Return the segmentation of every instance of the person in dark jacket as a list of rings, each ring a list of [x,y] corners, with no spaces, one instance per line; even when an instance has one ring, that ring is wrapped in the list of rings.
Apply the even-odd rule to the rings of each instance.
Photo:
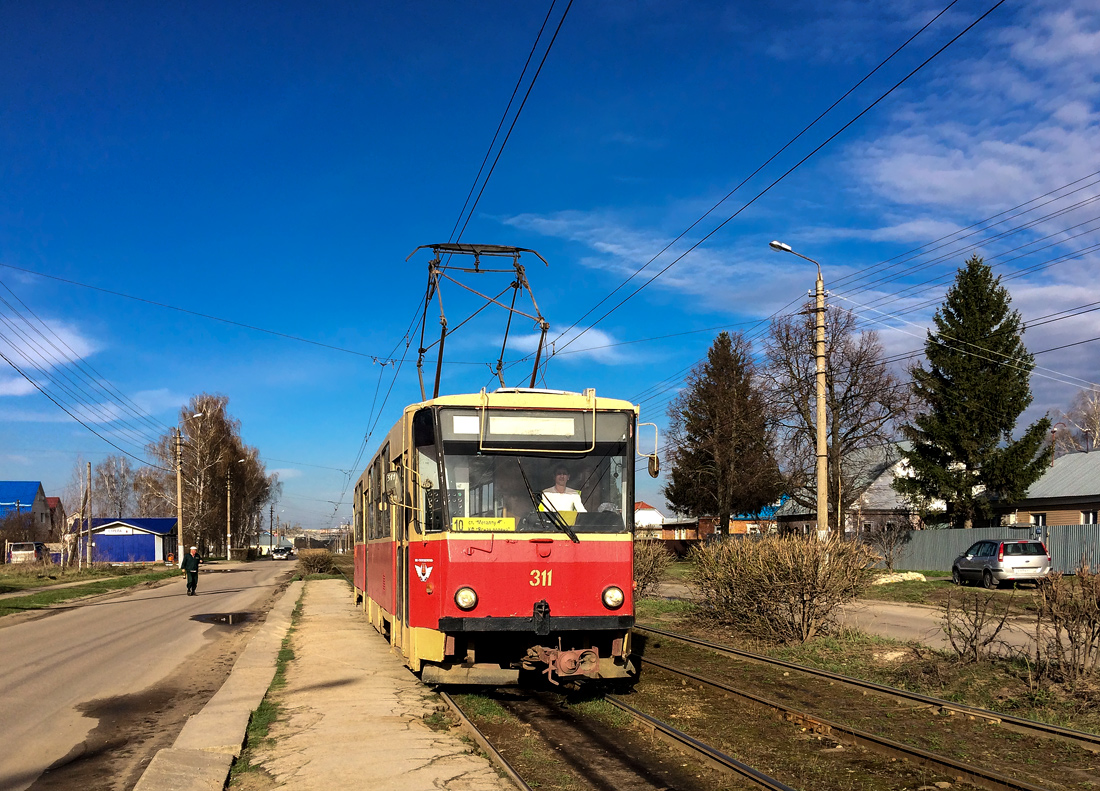
[[[197,553],[197,547],[191,546],[189,554],[185,556],[181,564],[181,568],[186,572],[186,577],[187,595],[195,595],[196,593],[198,574],[200,559]]]

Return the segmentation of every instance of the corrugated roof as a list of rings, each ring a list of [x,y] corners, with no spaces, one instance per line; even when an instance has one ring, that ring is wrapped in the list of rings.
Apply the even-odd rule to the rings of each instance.
[[[176,528],[176,517],[156,518],[106,518],[94,517],[92,521],[93,531],[102,527],[115,524],[133,527],[148,532],[163,535],[171,532]]]
[[[16,503],[19,503],[19,512],[29,512],[41,487],[41,483],[37,481],[0,481],[0,519],[16,511]]]
[[[1045,474],[1028,489],[1025,496],[1027,500],[1047,498],[1100,496],[1100,452],[1085,453],[1077,452],[1056,458]]]

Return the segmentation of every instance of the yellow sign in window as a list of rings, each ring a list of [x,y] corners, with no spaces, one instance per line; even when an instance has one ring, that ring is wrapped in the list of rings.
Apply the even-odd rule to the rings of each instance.
[[[455,532],[516,532],[516,517],[504,516],[455,516],[451,521],[451,529]]]
[[[512,517],[454,517],[452,521],[452,531],[457,532],[516,532],[516,520]]]

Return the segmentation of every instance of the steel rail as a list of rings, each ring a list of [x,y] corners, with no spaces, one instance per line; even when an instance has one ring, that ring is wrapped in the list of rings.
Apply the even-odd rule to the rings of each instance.
[[[498,750],[494,748],[476,726],[465,714],[451,696],[445,692],[439,692],[440,697],[458,719],[460,725],[489,757],[492,762],[522,791],[534,791],[520,776]]]
[[[1038,734],[1067,741],[1092,752],[1100,752],[1100,735],[1077,730],[958,703],[847,676],[776,659],[686,636],[658,629],[635,625],[634,631],[647,632],[701,647],[749,661],[775,666],[826,679],[886,696],[958,713],[999,724],[1011,729],[1031,735]]]
[[[641,723],[654,729],[675,743],[703,756],[720,767],[732,771],[770,791],[797,791],[792,788],[698,740],[650,716],[614,697],[605,695],[604,699],[621,710],[629,714]]]
[[[771,709],[781,714],[787,719],[817,733],[825,734],[844,742],[868,748],[878,753],[897,758],[941,772],[959,781],[964,780],[978,787],[994,791],[1045,791],[1042,787],[998,773],[988,771],[976,766],[839,723],[828,720],[717,681],[643,657],[642,661],[676,675],[707,685],[723,692]]]

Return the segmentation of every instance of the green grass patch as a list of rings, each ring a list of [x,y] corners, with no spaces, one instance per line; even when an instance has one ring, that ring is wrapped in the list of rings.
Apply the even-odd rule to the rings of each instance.
[[[621,728],[627,727],[633,720],[632,716],[601,698],[572,701],[568,701],[565,705],[584,717],[594,719],[612,727]]]
[[[295,658],[291,638],[300,620],[302,611],[302,601],[305,590],[304,586],[291,614],[291,624],[286,635],[283,639],[276,660],[276,669],[267,693],[261,703],[251,714],[246,734],[245,744],[240,754],[231,767],[229,781],[230,786],[239,775],[249,772],[258,772],[260,768],[252,763],[256,750],[268,743],[271,726],[278,720],[281,709],[280,704],[271,698],[271,691],[286,687],[286,671],[290,661]]]
[[[495,701],[477,693],[463,693],[452,696],[461,709],[468,717],[498,724],[514,720],[514,717]]]
[[[112,577],[75,586],[62,588],[56,587],[31,594],[0,600],[0,617],[30,610],[44,609],[63,602],[79,598],[133,587],[144,584],[182,575],[179,569],[166,569],[161,571],[130,574],[126,576]]]
[[[635,616],[638,621],[647,621],[677,619],[690,615],[694,610],[696,605],[691,602],[679,600],[649,599],[635,600]]]
[[[68,566],[33,564],[2,564],[0,568],[0,594],[30,589],[84,581],[90,582],[109,578],[138,576],[166,568],[162,565],[113,566],[106,564],[99,564],[77,570],[75,566]]]
[[[673,582],[686,582],[689,578],[694,569],[694,564],[686,560],[679,560],[669,565],[664,576],[664,581]]]
[[[440,711],[435,711],[430,714],[425,716],[423,719],[426,725],[433,731],[447,731],[452,727],[453,723],[451,719],[446,712]]]
[[[934,605],[939,603],[941,596],[939,592],[952,586],[951,581],[902,581],[904,582],[889,583],[870,586],[864,593],[861,598],[873,600]]]
[[[317,574],[310,574],[299,577],[305,581],[322,580],[337,579],[342,580],[346,580],[345,576],[339,573],[321,573]]]
[[[957,597],[960,592],[974,589],[965,586],[960,589],[949,580],[922,581],[910,581],[870,586],[861,598],[868,600],[885,601],[943,607],[953,591]],[[1000,589],[990,592],[999,597],[1006,597],[1009,601],[1011,614],[1017,615],[1034,613],[1037,607],[1035,603],[1035,588],[1033,584],[1025,583],[1014,588]]]

